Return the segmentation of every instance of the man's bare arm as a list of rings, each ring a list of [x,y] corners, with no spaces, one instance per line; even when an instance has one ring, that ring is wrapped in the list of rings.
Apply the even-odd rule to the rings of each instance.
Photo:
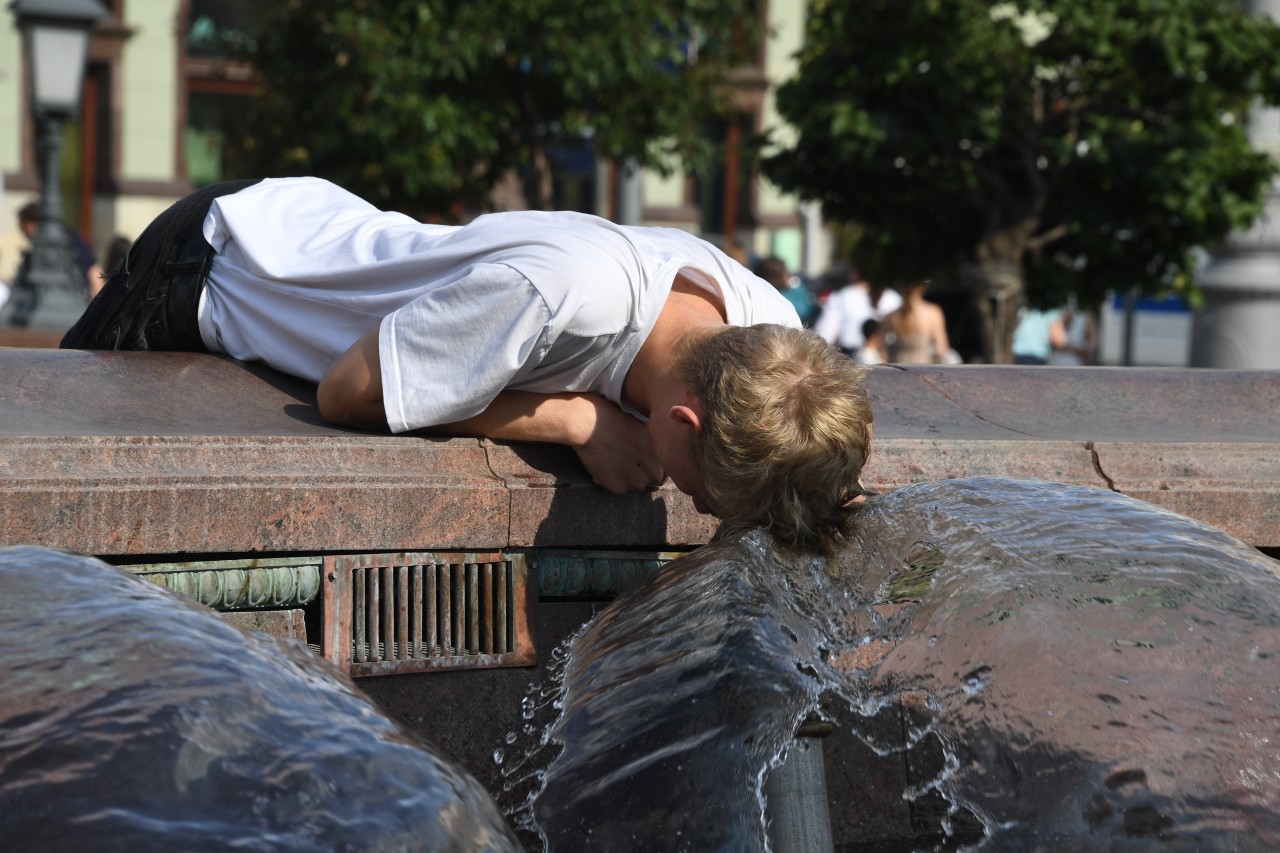
[[[387,427],[382,388],[378,330],[376,329],[361,338],[335,361],[320,380],[317,390],[317,406],[323,418],[334,423],[365,428]]]
[[[557,443],[572,447],[596,483],[616,495],[660,485],[666,476],[651,450],[646,426],[600,395],[575,393],[541,394],[509,390],[501,392],[483,412],[461,421],[429,427],[432,432],[449,435],[473,435],[505,440]],[[322,379],[317,390],[317,404],[322,415],[331,422],[360,427],[386,427],[377,330],[366,335],[335,361]]]

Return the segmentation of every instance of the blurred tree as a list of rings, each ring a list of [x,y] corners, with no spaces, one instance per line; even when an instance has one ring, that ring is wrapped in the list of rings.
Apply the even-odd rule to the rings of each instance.
[[[1280,31],[1269,19],[1247,15],[1237,0],[814,0],[797,76],[778,91],[779,112],[799,130],[796,139],[764,160],[765,173],[783,188],[820,201],[829,219],[859,223],[859,264],[888,281],[950,274],[962,280],[975,298],[987,361],[1007,361],[1016,311],[1023,301],[1059,304],[1070,290],[1093,303],[1108,289],[1190,289],[1193,252],[1255,219],[1276,164],[1250,146],[1245,126],[1255,101],[1280,102]]]
[[[379,205],[423,218],[448,215],[462,205],[481,206],[488,191],[514,168],[521,175],[529,207],[544,207],[548,146],[574,147],[588,138],[598,156],[662,168],[676,157],[696,165],[710,154],[701,129],[722,108],[721,85],[729,71],[754,49],[758,35],[756,0],[287,0],[262,0],[249,56],[265,84],[250,116],[240,116],[235,171],[240,174],[311,174],[326,177]]]

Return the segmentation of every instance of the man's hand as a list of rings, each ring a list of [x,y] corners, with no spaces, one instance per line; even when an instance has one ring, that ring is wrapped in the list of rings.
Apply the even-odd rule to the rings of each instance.
[[[595,483],[615,494],[624,494],[660,485],[666,479],[662,468],[653,454],[646,426],[601,395],[583,393],[541,394],[508,390],[500,393],[484,412],[462,421],[432,427],[432,431],[454,435],[478,435],[496,439],[556,443],[573,447]]]
[[[598,398],[594,427],[584,442],[572,446],[595,483],[613,494],[624,494],[659,486],[665,481],[665,473],[651,450],[647,427],[609,401]]]

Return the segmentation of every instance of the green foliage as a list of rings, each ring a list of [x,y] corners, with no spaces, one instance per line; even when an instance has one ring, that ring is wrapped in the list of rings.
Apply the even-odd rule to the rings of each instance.
[[[1280,102],[1280,30],[1269,19],[1247,16],[1235,0],[938,0],[814,0],[798,75],[778,92],[779,111],[798,129],[798,141],[765,160],[765,172],[783,188],[822,202],[826,217],[860,224],[860,263],[884,278],[924,277],[980,260],[1021,264],[1033,301],[1052,301],[1071,289],[1094,299],[1107,288],[1185,286],[1192,249],[1217,243],[1230,229],[1245,226],[1261,211],[1262,195],[1276,165],[1249,145],[1245,125],[1254,104]]]
[[[480,205],[487,192],[509,171],[541,166],[546,147],[591,138],[598,154],[612,158],[634,157],[649,166],[674,153],[696,160],[705,153],[701,125],[722,106],[719,87],[726,71],[750,50],[758,37],[751,0],[265,0],[250,57],[266,86],[246,121],[235,170],[244,174],[312,174],[327,177],[378,204],[420,216],[447,215],[460,204]]]

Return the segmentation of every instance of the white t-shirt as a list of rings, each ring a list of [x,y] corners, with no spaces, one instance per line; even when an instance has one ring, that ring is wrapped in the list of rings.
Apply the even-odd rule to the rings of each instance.
[[[207,348],[244,360],[260,360],[284,372],[317,382],[336,358],[370,330],[378,327],[385,410],[393,432],[459,420],[481,412],[506,388],[545,393],[594,391],[620,404],[625,374],[656,320],[678,270],[686,267],[706,274],[723,300],[730,325],[801,325],[794,309],[776,290],[699,237],[677,229],[620,226],[595,216],[568,212],[515,212],[484,215],[465,226],[425,225],[401,214],[382,211],[331,183],[313,178],[270,179],[214,202],[204,224],[204,235],[216,252],[200,305],[200,331]]]
[[[829,343],[837,345],[848,351],[856,351],[865,344],[864,325],[869,320],[880,320],[903,305],[902,297],[894,289],[884,289],[877,304],[872,304],[870,291],[866,286],[848,285],[829,294],[813,330]]]

